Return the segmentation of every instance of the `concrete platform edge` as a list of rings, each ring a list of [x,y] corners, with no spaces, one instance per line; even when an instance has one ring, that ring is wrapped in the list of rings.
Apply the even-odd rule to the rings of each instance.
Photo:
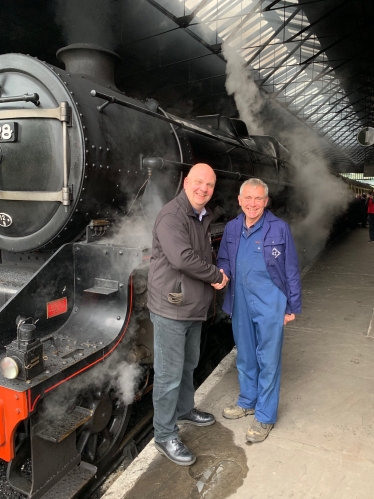
[[[106,492],[101,499],[122,499],[127,492],[131,489],[142,474],[148,467],[152,461],[159,453],[155,448],[152,440],[141,453],[128,467]],[[236,354],[236,348],[234,348],[221,362],[198,389],[195,394],[195,406],[204,411],[203,403],[207,395],[218,383],[235,364]]]

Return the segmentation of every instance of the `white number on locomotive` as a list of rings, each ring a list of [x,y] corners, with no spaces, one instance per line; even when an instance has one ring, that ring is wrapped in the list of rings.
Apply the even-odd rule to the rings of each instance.
[[[12,137],[13,131],[10,125],[6,123],[2,126],[0,126],[0,138],[4,140],[10,140]]]
[[[0,213],[0,227],[8,227],[12,224],[12,220],[11,216],[5,213]]]

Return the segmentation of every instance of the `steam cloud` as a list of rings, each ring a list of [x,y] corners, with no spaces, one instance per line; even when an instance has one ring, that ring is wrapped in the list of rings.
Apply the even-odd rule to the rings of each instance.
[[[245,65],[245,61],[240,57],[238,53],[227,44],[223,43],[222,48],[222,52],[226,60],[226,89],[229,95],[233,95],[235,99],[236,105],[242,120],[246,123],[249,133],[253,135],[264,135],[264,131],[261,125],[261,111],[264,106],[264,98],[261,96],[257,86],[251,77],[250,71]]]
[[[103,398],[103,392],[113,390],[120,403],[125,406],[132,403],[142,375],[142,368],[137,364],[130,364],[122,359],[116,351],[100,364],[96,365],[94,369],[88,371],[67,383],[63,384],[50,394],[46,400],[44,408],[44,414],[47,419],[52,419],[60,417],[65,411],[70,412],[77,400],[80,393],[84,396],[86,391],[92,395],[97,391],[99,398]]]
[[[303,264],[313,258],[323,247],[330,232],[331,227],[336,217],[345,210],[351,197],[349,189],[339,177],[335,176],[329,172],[328,165],[322,154],[318,138],[314,133],[301,123],[298,127],[290,126],[288,131],[282,123],[278,130],[274,118],[275,114],[271,108],[269,101],[262,96],[243,60],[236,51],[224,43],[222,48],[223,54],[227,62],[226,69],[227,76],[226,83],[226,88],[229,94],[234,96],[237,108],[241,119],[246,123],[249,133],[253,135],[269,133],[275,137],[290,150],[294,170],[292,181],[295,187],[295,196],[290,205],[292,213],[289,220],[298,250],[302,257]]]
[[[115,50],[116,44],[116,32],[118,33],[117,23],[120,17],[121,2],[116,2],[112,0],[56,0],[56,20],[57,24],[61,25],[68,44],[77,43],[92,43],[111,50]]]
[[[307,155],[300,149],[313,150],[318,150],[318,139],[307,128],[299,128],[290,134],[286,132],[280,133],[280,140],[286,143],[291,153],[292,162],[295,168],[293,182],[295,186],[295,196],[291,203],[295,208],[293,218],[291,222],[292,231],[298,248],[302,255],[302,262],[307,263],[322,249],[330,233],[331,228],[337,216],[343,213],[347,207],[352,195],[346,184],[338,177],[330,173],[326,162],[322,155],[313,153]]]

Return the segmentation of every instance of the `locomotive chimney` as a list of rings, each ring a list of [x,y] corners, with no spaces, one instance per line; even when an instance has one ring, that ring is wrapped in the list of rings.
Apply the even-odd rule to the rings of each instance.
[[[114,81],[114,66],[122,60],[116,53],[98,46],[88,43],[77,43],[69,45],[58,50],[56,54],[57,58],[65,64],[66,71],[72,74],[82,76],[100,84],[104,86],[116,89]]]

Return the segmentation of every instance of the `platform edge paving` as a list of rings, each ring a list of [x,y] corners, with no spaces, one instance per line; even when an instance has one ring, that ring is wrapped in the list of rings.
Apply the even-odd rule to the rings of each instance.
[[[132,488],[146,470],[153,460],[159,453],[154,446],[153,438],[141,453],[128,467],[106,492],[101,499],[122,499]],[[207,395],[218,383],[226,374],[230,369],[236,366],[236,347],[227,355],[198,389],[195,394],[195,406],[204,411],[203,403]]]

